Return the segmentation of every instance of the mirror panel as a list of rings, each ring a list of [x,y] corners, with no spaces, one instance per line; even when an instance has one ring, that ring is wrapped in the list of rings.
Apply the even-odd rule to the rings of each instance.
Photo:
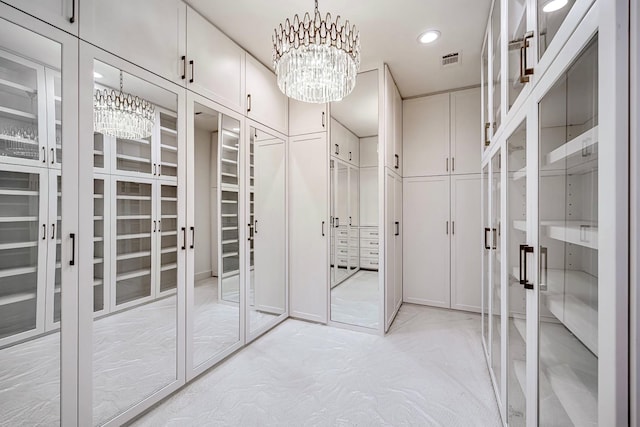
[[[356,88],[346,99],[331,104],[331,136],[330,147],[337,147],[331,150],[330,171],[331,204],[331,321],[375,329],[379,327],[380,305],[380,290],[378,270],[379,257],[378,198],[379,193],[378,178],[379,157],[378,152],[378,70],[359,73]]]
[[[59,425],[61,421],[60,404],[61,382],[60,331],[62,315],[60,302],[64,292],[76,283],[63,283],[61,256],[62,207],[68,195],[62,192],[62,173],[72,177],[77,166],[69,164],[62,165],[62,104],[61,81],[64,71],[62,67],[62,46],[54,41],[0,18],[0,393],[0,412],[4,425]]]
[[[178,228],[179,207],[185,202],[179,198],[177,175],[178,133],[178,94],[101,61],[93,60],[94,93],[100,90],[119,90],[122,77],[122,91],[149,101],[154,107],[152,131],[149,137],[141,139],[122,138],[95,132],[94,137],[94,290],[93,359],[93,424],[102,424],[132,407],[177,380],[178,325],[178,303],[176,290],[183,275],[178,244],[181,232]]]
[[[248,248],[249,268],[248,313],[249,334],[254,333],[272,324],[281,314],[285,313],[286,301],[286,250],[285,241],[286,231],[285,216],[285,141],[251,126],[249,141],[249,203],[247,212],[250,237]]]
[[[193,284],[192,366],[197,368],[219,355],[240,340],[240,288],[239,191],[239,160],[241,155],[240,138],[240,121],[219,112],[210,106],[195,102],[193,108],[194,169],[193,173],[194,211],[194,224],[197,231],[194,246],[194,269]]]

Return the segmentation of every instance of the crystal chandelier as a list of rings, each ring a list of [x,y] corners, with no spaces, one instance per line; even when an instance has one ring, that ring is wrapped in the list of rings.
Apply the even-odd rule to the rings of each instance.
[[[120,70],[120,89],[119,93],[114,90],[102,89],[96,90],[94,101],[94,131],[100,133],[122,139],[142,139],[151,136],[155,118],[155,107],[150,102],[123,92],[123,74]]]
[[[322,103],[338,101],[350,94],[356,84],[356,78],[360,65],[360,38],[355,26],[351,27],[348,20],[343,24],[339,15],[333,23],[330,14],[323,20],[318,10],[318,1],[316,0],[314,17],[313,21],[307,12],[302,21],[295,15],[292,22],[288,19],[276,29],[273,39],[273,61],[279,88],[288,97],[301,101],[313,103]]]

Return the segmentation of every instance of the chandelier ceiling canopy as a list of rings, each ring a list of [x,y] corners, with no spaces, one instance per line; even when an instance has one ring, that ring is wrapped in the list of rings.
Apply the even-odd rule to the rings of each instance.
[[[301,21],[296,13],[292,21],[288,19],[276,29],[273,39],[273,61],[279,88],[288,97],[304,102],[319,103],[338,101],[349,95],[355,86],[357,74],[360,67],[360,37],[355,25],[351,27],[348,19],[343,23],[339,15],[333,22],[328,12],[324,20],[318,11],[318,1],[315,0],[314,19],[307,12]]]
[[[123,92],[123,72],[120,70],[120,91],[104,89],[96,91],[94,98],[94,131],[121,139],[142,139],[151,136],[155,118],[155,108],[153,104],[141,98]]]

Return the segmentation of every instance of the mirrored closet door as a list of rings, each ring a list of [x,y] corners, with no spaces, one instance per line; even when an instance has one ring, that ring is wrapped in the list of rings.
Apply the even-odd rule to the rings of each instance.
[[[379,263],[379,222],[378,217],[379,203],[378,166],[379,162],[378,149],[378,70],[358,74],[358,82],[352,93],[345,99],[331,104],[330,137],[330,191],[331,211],[330,258],[331,278],[330,283],[331,321],[374,330],[380,327],[381,294],[380,290]]]
[[[249,127],[246,169],[248,189],[245,219],[247,228],[247,250],[245,267],[247,280],[247,324],[248,340],[252,339],[284,319],[286,311],[287,290],[286,265],[286,237],[285,156],[286,149],[285,137],[252,122]]]
[[[83,43],[81,50],[83,76],[93,75],[92,89],[81,93],[81,103],[94,114],[81,114],[81,133],[83,140],[93,141],[92,202],[92,266],[90,273],[91,292],[81,295],[82,313],[93,313],[89,336],[81,336],[92,343],[90,355],[91,377],[91,403],[93,424],[98,425],[126,418],[141,405],[150,404],[176,389],[183,379],[184,336],[182,319],[184,315],[185,239],[181,224],[185,224],[185,171],[179,161],[185,154],[181,107],[184,108],[184,94],[178,87]],[[145,121],[126,121],[113,110],[113,103],[121,97],[132,100]],[[88,406],[89,396],[81,395],[81,405]]]
[[[243,121],[242,117],[200,96],[189,93],[187,107],[188,157],[188,226],[183,230],[187,254],[187,378],[192,378],[218,362],[240,346],[242,338],[243,299],[242,284],[245,279],[242,266],[245,261],[243,251],[246,246],[242,240],[246,234],[243,227],[242,178],[244,149],[242,141],[243,135]]]
[[[76,384],[61,377],[61,367],[73,359],[73,354],[67,350],[77,348],[77,337],[71,332],[75,329],[77,308],[74,302],[78,284],[76,256],[78,171],[77,160],[77,41],[62,33],[6,10],[0,5],[4,16],[14,16],[35,31],[28,30],[5,19],[0,20],[0,413],[6,425],[56,425],[75,422],[75,413],[65,410],[65,401],[73,403]]]

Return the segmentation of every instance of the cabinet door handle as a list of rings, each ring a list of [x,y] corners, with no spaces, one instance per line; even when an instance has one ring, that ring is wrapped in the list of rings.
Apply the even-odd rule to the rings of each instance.
[[[43,229],[42,240],[45,240],[46,238],[46,224],[42,224]]]
[[[543,278],[539,282],[540,290],[547,290],[548,280],[548,248],[540,246],[540,265],[544,264],[544,269],[542,270],[543,274]]]
[[[182,57],[181,55],[182,67],[182,72],[181,79],[184,80],[186,79],[186,70],[187,66],[186,61],[186,57],[184,54]]]
[[[395,166],[394,164],[395,169],[399,169],[399,155],[395,154],[394,153],[395,161]]]
[[[451,227],[452,229],[452,235],[455,235],[455,221],[452,221]]]
[[[251,224],[247,224],[248,228],[247,239],[247,241],[251,241],[252,239],[252,226]]]
[[[324,238],[325,235],[325,221],[322,221],[321,229],[321,233]]]
[[[186,232],[186,227],[181,227],[181,230],[183,234],[183,244],[181,248],[182,250],[186,250],[186,243],[187,239]]]
[[[42,150],[42,154],[43,158],[42,163],[46,163],[46,149],[43,145]]]
[[[340,222],[338,217],[336,217],[335,220],[335,228],[339,228],[340,224]]]
[[[352,226],[352,218],[353,217],[349,216],[349,226]]]
[[[158,164],[158,168],[157,173],[158,176],[161,176],[161,164]]]
[[[325,118],[325,113],[323,110],[322,115],[322,128],[325,128],[326,127]]]
[[[191,70],[191,77],[189,81],[191,83],[195,82],[194,81],[194,60],[190,60],[189,62]]]
[[[528,282],[527,273],[527,253],[533,253],[534,249],[532,246],[524,245],[520,245],[519,274],[519,282],[523,285],[525,289],[533,289],[533,284]]]
[[[251,94],[248,94],[247,97],[247,112],[250,112],[251,110]]]
[[[490,141],[488,135],[488,131],[490,128],[490,123],[485,123],[484,130],[484,140],[485,146],[489,146],[490,145]]]
[[[449,221],[446,221],[446,233],[448,236],[449,232]]]
[[[453,157],[451,158],[452,168],[452,172],[456,171],[455,170],[455,157]]]
[[[70,238],[72,242],[72,247],[71,252],[72,250],[72,255],[69,265],[74,266],[75,264],[75,233],[71,233],[70,236]]]
[[[195,227],[191,226],[190,229],[192,236],[191,242],[190,249],[194,249],[195,243]]]
[[[153,232],[157,232],[157,223],[155,219],[153,222]]]
[[[530,45],[529,40],[534,37],[534,31],[529,32],[525,33],[520,49],[520,83],[528,83],[530,80],[530,75],[533,75],[535,69],[531,68],[528,68],[527,61],[527,50]]]
[[[484,249],[489,250],[492,248],[488,245],[488,234],[490,233],[491,229],[486,227],[484,229]]]
[[[349,155],[349,161],[352,161],[352,153],[350,150]]]
[[[254,220],[254,234],[258,234],[257,223],[258,225],[258,220]]]
[[[157,171],[156,167],[156,163],[154,163],[153,166],[153,175],[156,176],[156,169]]]
[[[72,0],[72,13],[70,19],[69,17],[69,22],[72,23],[76,22],[75,21],[75,0]]]
[[[399,221],[395,221],[395,236],[399,236],[400,234],[400,225]]]
[[[55,223],[52,223],[52,230],[51,239],[55,239]]]
[[[449,159],[447,156],[446,161],[446,172],[450,171],[449,170]]]
[[[55,162],[55,149],[53,148],[49,149],[51,150],[51,164],[54,164]]]
[[[158,220],[158,232],[161,232],[161,220]]]
[[[494,228],[492,230],[492,248],[493,250],[497,249],[497,230],[498,229]]]
[[[339,144],[335,144],[335,154],[338,155],[339,155]]]

